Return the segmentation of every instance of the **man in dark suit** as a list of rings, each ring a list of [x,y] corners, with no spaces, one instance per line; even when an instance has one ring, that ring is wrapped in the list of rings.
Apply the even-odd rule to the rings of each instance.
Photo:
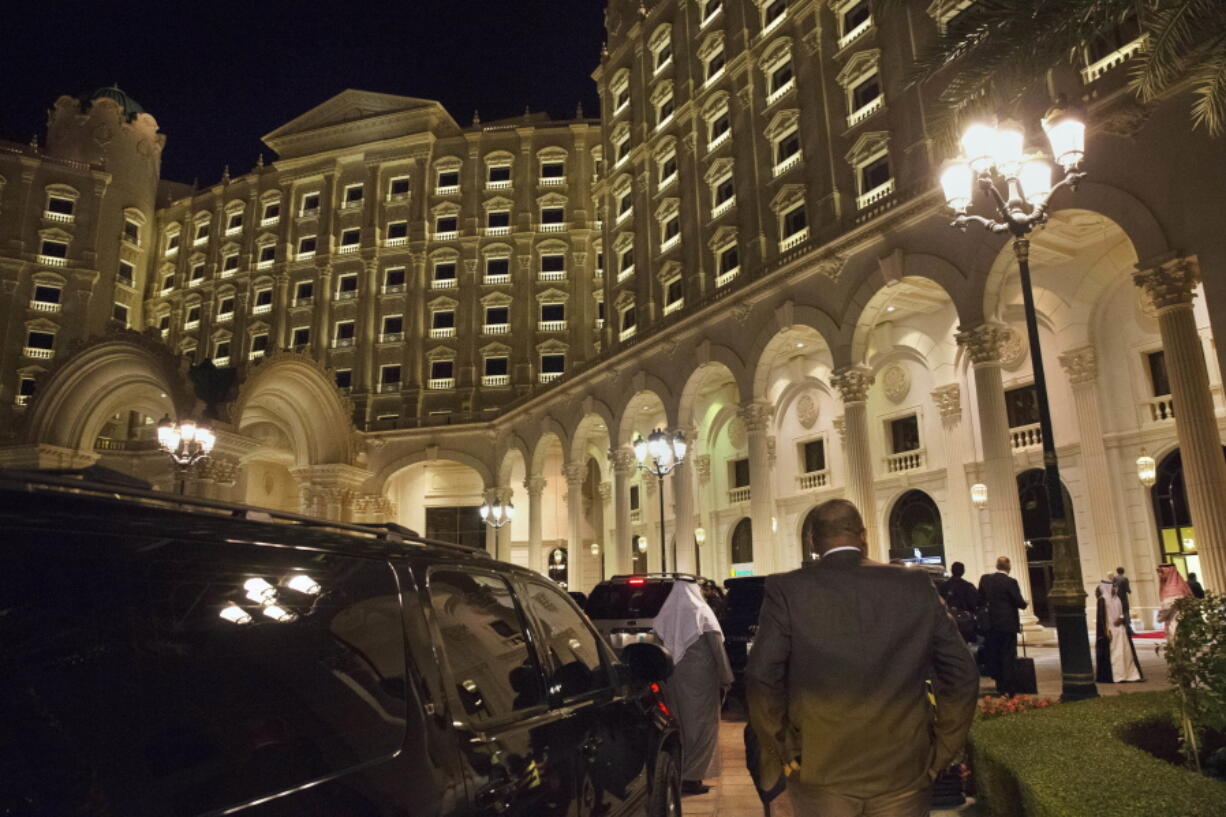
[[[1115,580],[1116,592],[1121,600],[1123,609],[1123,614],[1126,629],[1130,635],[1132,634],[1130,608],[1130,598],[1131,590],[1130,581],[1125,574],[1125,568],[1121,566],[1116,568],[1117,579]]]
[[[1007,556],[1001,556],[997,559],[995,572],[981,577],[978,589],[980,607],[986,610],[988,625],[985,644],[989,673],[996,682],[998,694],[1010,696],[1015,692],[1014,684],[1017,647],[1017,637],[1020,627],[1019,611],[1027,607],[1028,603],[1021,595],[1018,582],[1010,576],[1011,562]]]
[[[979,678],[972,656],[925,573],[869,561],[864,556],[865,530],[859,511],[847,500],[830,500],[809,513],[803,528],[804,551],[820,555],[820,561],[808,561],[797,571],[769,576],[746,676],[750,723],[761,745],[760,786],[770,790],[785,773],[796,817],[849,817],[868,813],[880,817],[915,817],[928,814],[930,782],[961,753],[974,713]],[[927,681],[936,697],[935,712],[927,694]]]
[[[940,594],[952,614],[960,632],[968,643],[977,643],[975,613],[978,608],[978,593],[976,587],[964,578],[965,568],[963,563],[956,561],[950,567],[951,576],[941,588]]]

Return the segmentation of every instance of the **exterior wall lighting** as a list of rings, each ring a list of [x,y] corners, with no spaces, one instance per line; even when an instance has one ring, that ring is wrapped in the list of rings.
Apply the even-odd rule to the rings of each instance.
[[[1138,480],[1147,488],[1152,487],[1156,482],[1156,461],[1146,453],[1145,449],[1142,449],[1141,454],[1136,461]]]

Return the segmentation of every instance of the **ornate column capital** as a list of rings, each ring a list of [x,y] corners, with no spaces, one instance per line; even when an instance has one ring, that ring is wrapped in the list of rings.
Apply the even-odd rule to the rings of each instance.
[[[710,479],[711,473],[711,462],[710,455],[704,454],[692,458],[695,470],[701,482],[706,482]]]
[[[866,402],[869,388],[873,385],[874,379],[872,372],[859,366],[842,369],[834,373],[831,379],[831,385],[839,391],[844,404]]]
[[[624,447],[610,449],[608,456],[616,475],[627,476],[633,473],[637,467],[637,460],[632,451]]]
[[[1194,289],[1200,281],[1199,265],[1195,256],[1175,259],[1151,268],[1138,270],[1133,273],[1133,282],[1144,291],[1159,312],[1175,308],[1190,308],[1193,300]]]
[[[512,502],[513,492],[512,486],[498,486],[495,490],[495,495],[498,501],[504,503]]]
[[[547,484],[547,480],[542,476],[538,475],[528,477],[524,480],[523,485],[531,497],[540,497]]]
[[[578,485],[583,481],[586,471],[583,463],[569,462],[564,465],[562,471],[567,483]]]
[[[959,329],[955,336],[956,343],[966,349],[974,365],[997,364],[1001,363],[1001,350],[1008,337],[1008,327],[1001,324],[987,323],[968,329]]]
[[[1059,360],[1066,372],[1072,384],[1077,385],[1092,383],[1096,380],[1098,370],[1096,353],[1092,345],[1071,350],[1059,356]]]
[[[752,433],[766,431],[774,411],[772,404],[760,401],[756,401],[740,406],[737,411],[737,415],[743,422],[747,432]]]
[[[957,382],[938,387],[931,392],[931,398],[937,406],[943,420],[954,422],[961,418],[961,401],[960,386]]]

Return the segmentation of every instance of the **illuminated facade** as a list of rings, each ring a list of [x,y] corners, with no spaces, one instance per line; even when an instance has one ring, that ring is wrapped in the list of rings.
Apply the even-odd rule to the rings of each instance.
[[[862,2],[673,0],[651,4],[614,0],[607,9],[607,50],[594,74],[602,103],[600,119],[559,122],[538,116],[459,127],[437,102],[348,90],[264,137],[278,159],[199,191],[156,186],[157,126],[106,94],[72,121],[118,115],[114,129],[135,145],[130,166],[64,152],[55,124],[77,101],[60,99],[45,149],[7,144],[0,154],[0,253],[7,321],[0,389],[12,432],[5,463],[105,463],[171,486],[166,458],[150,449],[150,424],[163,414],[201,413],[186,366],[207,359],[236,378],[218,402],[217,449],[191,481],[194,492],[361,521],[392,520],[459,538],[473,536],[472,509],[487,497],[515,503],[515,522],[485,536],[499,555],[542,570],[552,549],[565,548],[573,585],[586,590],[603,575],[661,563],[656,478],[637,475],[629,442],[658,425],[686,430],[690,458],[665,481],[666,528],[682,569],[773,571],[799,563],[799,523],[816,502],[845,494],[867,509],[876,557],[928,555],[987,571],[998,554],[1010,554],[1041,618],[1050,574],[1038,428],[1014,258],[1000,236],[953,234],[934,179],[946,154],[932,138],[931,100],[905,83],[909,59],[961,5],[935,3],[877,20]],[[1142,609],[1156,606],[1155,563],[1174,557],[1218,589],[1224,585],[1226,460],[1219,455],[1225,410],[1214,330],[1226,325],[1226,238],[1210,205],[1226,187],[1220,144],[1188,128],[1186,98],[1143,110],[1123,90],[1128,47],[1052,71],[1052,88],[1088,103],[1087,182],[1057,199],[1051,223],[1033,238],[1032,261],[1058,448],[1087,583],[1120,564],[1128,569]],[[1157,461],[1153,488],[1137,479],[1138,456]],[[71,223],[50,202],[77,192]],[[61,286],[57,309],[38,293],[43,281]],[[37,243],[70,235],[63,259]],[[1022,116],[1035,131],[1045,100],[1034,100]],[[117,302],[140,333],[117,329]],[[141,228],[129,241],[124,213]]]

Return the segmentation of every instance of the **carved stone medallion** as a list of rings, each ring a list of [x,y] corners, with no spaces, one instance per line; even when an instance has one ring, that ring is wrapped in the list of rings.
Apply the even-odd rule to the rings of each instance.
[[[798,420],[803,428],[810,429],[816,424],[819,416],[819,407],[817,401],[809,394],[804,394],[798,399],[796,408]]]
[[[1029,350],[1024,336],[1014,328],[1010,327],[1006,331],[1002,340],[1001,351],[1001,360],[1003,368],[1010,371],[1016,370],[1025,362]]]
[[[892,403],[900,403],[908,395],[910,387],[910,376],[902,366],[892,365],[885,369],[881,376],[884,394]]]
[[[740,450],[744,448],[747,440],[744,422],[740,417],[735,417],[729,422],[728,429],[728,435],[730,443],[734,449]]]

